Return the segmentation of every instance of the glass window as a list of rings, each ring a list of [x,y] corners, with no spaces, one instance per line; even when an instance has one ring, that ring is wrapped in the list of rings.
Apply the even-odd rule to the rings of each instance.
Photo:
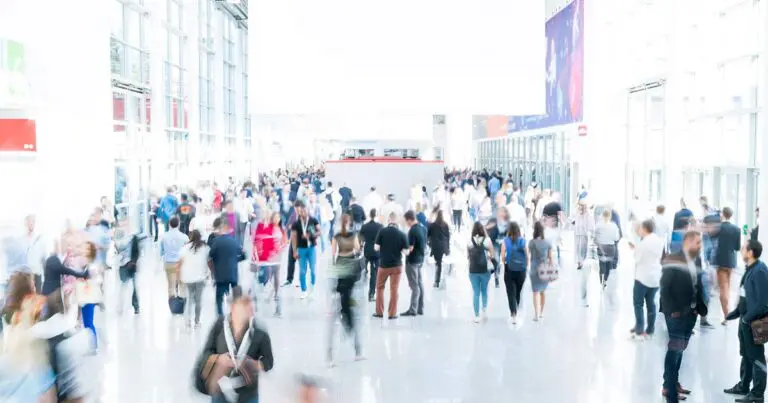
[[[175,64],[182,65],[183,59],[182,51],[183,45],[183,37],[170,32],[168,34],[168,61]]]
[[[724,140],[721,148],[724,155],[724,164],[728,165],[745,166],[748,162],[750,139],[752,134],[751,119],[751,114],[738,114],[725,116],[722,121],[722,139]]]
[[[138,48],[140,48],[144,45],[143,36],[143,30],[144,26],[143,21],[143,16],[137,11],[126,7],[125,12],[125,40],[128,44]]]
[[[111,45],[111,72],[118,75],[123,76],[125,75],[125,65],[126,61],[125,52],[125,46],[120,42],[113,37],[110,41]]]
[[[125,20],[124,16],[125,6],[120,2],[116,0],[111,0],[112,4],[112,23],[111,21],[112,34],[116,37],[122,39],[124,38],[124,30]]]
[[[740,58],[723,64],[722,68],[723,80],[723,106],[725,111],[756,108],[757,104],[758,72],[758,68],[757,57],[751,57]]]
[[[117,92],[113,92],[113,120],[118,121],[126,121],[125,106],[125,95]]]
[[[757,6],[758,2],[752,1],[743,1],[737,5],[729,8],[723,12],[720,16],[718,35],[720,43],[720,50],[717,54],[724,59],[757,53],[759,44],[758,46],[759,19],[761,15],[758,10]]]

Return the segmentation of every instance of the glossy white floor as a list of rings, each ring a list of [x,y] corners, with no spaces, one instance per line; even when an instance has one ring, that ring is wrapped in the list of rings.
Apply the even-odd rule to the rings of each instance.
[[[290,402],[293,377],[299,372],[318,376],[327,381],[329,401],[348,403],[485,402],[659,402],[666,334],[661,315],[658,319],[655,339],[641,343],[629,339],[628,330],[634,323],[631,295],[633,266],[628,252],[606,293],[599,292],[596,273],[590,278],[590,307],[583,307],[579,298],[579,282],[566,241],[563,253],[563,277],[549,288],[544,320],[537,323],[527,319],[532,309],[529,287],[523,295],[523,319],[515,328],[509,324],[505,288],[490,288],[488,322],[472,324],[470,289],[465,267],[458,262],[445,290],[432,289],[432,267],[426,267],[426,315],[417,319],[380,320],[371,318],[372,304],[363,303],[363,336],[366,361],[354,362],[351,340],[337,336],[336,368],[328,369],[324,363],[327,340],[328,313],[322,264],[314,298],[300,301],[296,287],[284,288],[284,318],[271,318],[273,306],[261,304],[261,316],[272,338],[276,364],[274,370],[261,378],[261,402]],[[112,308],[97,318],[103,345],[103,402],[206,402],[191,386],[191,368],[213,318],[213,291],[205,290],[204,329],[187,332],[180,318],[168,314],[164,274],[154,258],[145,260],[140,277],[141,315],[117,316]],[[697,330],[686,353],[681,374],[682,383],[693,391],[690,402],[732,402],[721,390],[737,381],[739,359],[735,325],[707,330]],[[399,296],[401,312],[410,294],[404,275]],[[712,323],[721,321],[719,302],[712,298]],[[740,277],[733,277],[734,291]]]

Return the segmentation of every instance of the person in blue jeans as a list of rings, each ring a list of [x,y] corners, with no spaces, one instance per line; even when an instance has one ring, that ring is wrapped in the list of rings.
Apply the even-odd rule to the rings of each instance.
[[[298,260],[300,271],[300,284],[302,292],[302,299],[306,298],[309,294],[307,287],[306,280],[307,268],[310,272],[311,284],[313,288],[316,281],[315,268],[316,270],[316,251],[317,241],[321,234],[321,226],[316,218],[309,216],[307,208],[303,201],[297,200],[294,205],[298,218],[291,228],[291,242],[294,259]]]
[[[634,338],[645,339],[653,335],[655,331],[656,310],[655,297],[658,289],[662,271],[661,262],[665,246],[665,241],[655,233],[655,225],[653,219],[642,221],[637,233],[641,239],[634,248],[635,272],[635,280],[633,288],[633,301],[635,317],[635,326],[630,330]],[[647,310],[647,328],[644,313],[644,303]]]
[[[470,241],[467,247],[469,260],[469,277],[473,292],[473,301],[474,319],[475,323],[479,322],[487,319],[487,302],[488,296],[487,291],[493,267],[489,257],[494,256],[494,252],[493,243],[486,233],[485,228],[480,222],[475,222],[472,231]]]

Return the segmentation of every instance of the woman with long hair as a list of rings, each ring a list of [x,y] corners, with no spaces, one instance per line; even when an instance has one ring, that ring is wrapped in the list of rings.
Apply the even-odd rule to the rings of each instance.
[[[528,246],[531,263],[531,271],[530,275],[533,294],[534,316],[533,320],[537,321],[543,318],[543,311],[545,304],[545,293],[548,283],[539,277],[538,272],[538,267],[543,263],[553,264],[552,249],[552,245],[545,237],[543,224],[538,220],[534,225],[533,237]]]
[[[276,306],[274,315],[278,317],[281,316],[281,307],[279,293],[280,288],[279,283],[282,253],[288,244],[288,239],[279,212],[272,212],[264,215],[265,220],[257,225],[254,234],[253,241],[252,266],[256,269],[251,289],[252,298],[257,298],[258,293],[255,291],[261,286],[265,286],[272,280],[274,296]]]
[[[504,280],[512,323],[516,325],[516,320],[520,299],[521,292],[526,279],[526,272],[530,262],[530,254],[528,250],[524,236],[522,236],[520,226],[515,222],[510,222],[506,236],[501,244],[501,250],[500,254],[503,258],[505,270],[504,271]]]
[[[450,254],[450,228],[444,219],[443,211],[436,206],[435,213],[435,220],[429,225],[427,233],[427,240],[430,247],[431,253],[435,260],[436,271],[434,287],[439,289],[441,278],[443,261],[443,257]]]
[[[491,259],[494,255],[493,243],[487,234],[484,226],[479,222],[475,222],[472,229],[470,241],[467,247],[469,262],[469,278],[472,286],[473,296],[474,322],[477,323],[487,319],[487,289],[493,267]]]
[[[359,278],[361,264],[359,254],[361,249],[358,236],[351,231],[352,220],[349,214],[341,215],[340,231],[331,239],[332,264],[329,271],[329,278],[335,279],[334,296],[338,296],[338,300],[340,307],[341,323],[348,334],[352,335],[357,360],[363,359],[359,333],[352,306],[352,293],[356,282]],[[333,357],[333,344],[336,315],[332,315],[329,325],[329,334],[327,356],[328,366],[334,366]]]
[[[182,248],[180,266],[180,280],[187,292],[188,296],[188,300],[185,309],[185,314],[186,324],[189,329],[193,326],[192,317],[192,307],[194,304],[194,327],[198,328],[200,325],[202,295],[205,285],[206,276],[208,272],[208,257],[210,249],[204,240],[200,231],[194,228],[189,235],[189,242]]]

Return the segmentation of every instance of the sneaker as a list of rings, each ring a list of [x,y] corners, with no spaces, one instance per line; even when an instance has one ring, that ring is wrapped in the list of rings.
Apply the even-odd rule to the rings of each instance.
[[[736,398],[734,402],[745,403],[760,403],[764,402],[764,398],[765,397],[756,395],[751,392],[749,392],[744,396],[740,398]]]
[[[439,289],[440,288],[440,284],[437,282],[435,282],[433,286],[435,289]]]
[[[632,335],[632,339],[635,340],[640,341],[644,341],[648,339],[648,335],[646,333],[642,333],[638,334],[637,333],[633,333]]]
[[[393,315],[395,316],[389,316],[388,319],[391,320],[397,319],[400,317],[397,315]]]
[[[374,318],[383,318],[383,314],[379,314],[375,313],[371,316]]]
[[[273,315],[273,317],[277,318],[281,318],[282,316],[281,312],[279,311],[275,311]]]
[[[682,394],[678,394],[678,401],[683,401],[687,400],[687,396],[686,396]],[[665,399],[668,397],[668,393],[666,389],[662,389],[662,395]]]
[[[707,329],[711,329],[715,327],[710,323],[709,323],[707,319],[702,317],[700,321],[700,325],[701,327]]]
[[[480,323],[481,321],[481,320],[480,316],[475,316],[474,319],[474,323]]]
[[[739,395],[745,395],[749,393],[749,390],[741,386],[741,383],[737,383],[737,384],[730,388],[726,389],[724,389],[724,393],[728,394]]]
[[[286,281],[282,286],[282,287],[286,287],[291,285],[291,282]]]
[[[410,311],[406,311],[400,314],[400,316],[406,317],[411,317],[416,316],[418,315],[414,312]]]
[[[481,312],[481,316],[484,322],[488,320],[487,309],[484,308]]]
[[[308,297],[308,292],[304,291],[306,292],[302,292],[300,296],[300,299],[304,300],[305,299]]]
[[[511,319],[511,323],[512,325],[516,325],[517,323],[516,316],[512,316]]]
[[[366,356],[365,358],[362,354],[357,354],[354,359],[354,361],[362,361],[366,360]]]

